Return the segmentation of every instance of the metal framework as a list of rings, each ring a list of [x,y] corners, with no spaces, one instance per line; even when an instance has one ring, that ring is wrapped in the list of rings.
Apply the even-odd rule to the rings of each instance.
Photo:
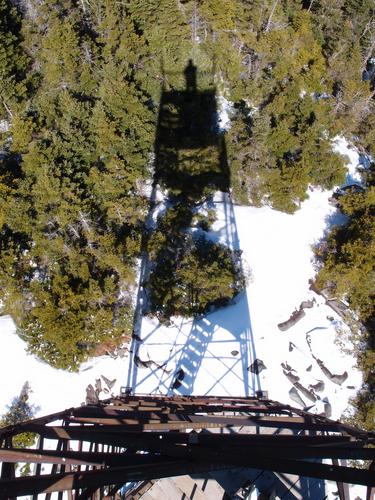
[[[196,473],[203,475],[215,470],[248,467],[336,481],[341,499],[348,498],[343,483],[353,483],[367,486],[367,500],[373,498],[375,482],[373,467],[375,458],[375,435],[347,425],[266,399],[251,398],[126,396],[105,400],[96,405],[82,406],[0,429],[0,459],[1,463],[0,498],[4,499],[33,494],[33,499],[43,492],[48,500],[53,492],[59,492],[59,499],[66,490],[71,499],[106,498],[119,498],[119,490],[126,483]],[[37,449],[20,449],[12,446],[12,437],[25,432],[38,435]],[[35,464],[30,476],[16,477],[14,465],[18,462]],[[370,469],[340,465],[340,459],[369,460]],[[328,464],[321,461],[330,458]]]

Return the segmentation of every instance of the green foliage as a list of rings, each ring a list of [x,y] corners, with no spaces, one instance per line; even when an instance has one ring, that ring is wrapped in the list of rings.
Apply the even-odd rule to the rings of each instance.
[[[365,193],[347,194],[341,197],[340,205],[344,213],[349,216],[349,222],[345,225],[334,229],[328,240],[327,252],[323,255],[324,267],[318,275],[318,284],[323,287],[328,281],[333,295],[346,296],[352,309],[358,312],[364,321],[374,316],[375,280],[375,186],[371,184]]]
[[[358,355],[358,361],[364,376],[364,386],[353,401],[356,412],[354,418],[357,424],[374,431],[375,399],[375,373],[374,368],[375,356],[375,327],[374,323],[375,313],[375,184],[375,173],[373,163],[368,173],[368,186],[364,192],[348,192],[339,198],[340,209],[348,216],[348,221],[345,225],[333,229],[329,235],[326,249],[319,256],[323,265],[317,276],[317,287],[326,288],[332,296],[346,298],[352,310],[356,311],[365,328],[361,340],[361,349]]]
[[[162,237],[163,232],[159,232],[152,237],[151,256],[155,251],[155,247],[159,249],[154,260],[154,264],[148,284],[151,304],[151,313],[156,314],[162,319],[167,319],[176,315],[188,317],[207,312],[211,306],[219,307],[227,304],[244,288],[244,278],[241,271],[239,255],[222,245],[214,243],[203,236],[196,238],[180,235],[178,242],[171,242],[171,234],[168,234],[168,243]]]
[[[39,86],[26,109],[19,109],[12,117],[10,152],[1,162],[0,199],[2,219],[2,251],[0,261],[0,279],[5,310],[14,316],[20,335],[28,342],[29,350],[54,366],[74,370],[101,342],[109,341],[113,344],[130,335],[133,310],[131,295],[134,285],[134,264],[140,250],[141,233],[147,205],[139,190],[147,174],[147,164],[153,137],[153,116],[146,93],[138,81],[136,68],[142,57],[142,38],[127,13],[112,2],[106,2],[96,13],[101,36],[83,34],[83,20],[76,8],[67,4],[65,9],[56,8],[55,2],[34,6],[34,20],[40,20],[47,12],[47,25],[33,25],[33,18],[27,20],[28,43],[33,46],[40,76]],[[47,34],[41,38],[39,29],[45,29]]]
[[[326,77],[327,65],[320,45],[314,33],[310,17],[307,13],[290,7],[289,22],[281,29],[260,30],[258,39],[243,60],[250,70],[242,75],[242,81],[253,80],[247,84],[248,89],[241,91],[242,99],[238,102],[234,125],[229,132],[229,151],[232,162],[232,183],[235,196],[242,201],[247,200],[255,205],[266,202],[275,208],[289,212],[295,211],[306,197],[309,183],[328,188],[343,180],[344,174],[342,159],[332,152],[331,142],[336,130],[327,118],[332,111],[332,103],[329,97],[331,81]]]
[[[27,85],[26,72],[30,61],[22,48],[21,21],[21,17],[16,7],[8,0],[1,0],[0,3],[0,117],[12,114],[15,104],[23,99],[27,92]]]
[[[200,13],[204,19],[208,21],[212,27],[213,31],[230,30],[235,29],[236,7],[236,2],[224,0],[202,0],[200,8]]]
[[[29,383],[25,381],[19,396],[13,399],[10,405],[8,405],[8,410],[0,419],[0,427],[11,426],[15,425],[32,418],[37,410],[35,407],[28,402],[31,389]],[[12,438],[12,446],[16,448],[26,448],[31,447],[35,444],[36,436],[34,433],[20,433]]]
[[[189,58],[198,66],[198,89],[214,92],[213,83],[235,103],[232,125],[225,138],[230,163],[230,181],[235,199],[242,203],[265,204],[292,214],[308,196],[308,185],[330,188],[343,181],[343,158],[332,152],[331,141],[337,132],[356,137],[361,147],[375,153],[374,78],[363,82],[361,77],[373,53],[372,27],[373,2],[369,0],[314,0],[308,10],[298,0],[233,0],[219,1],[131,0],[127,2],[54,0],[25,2],[23,15],[7,0],[0,0],[0,117],[10,121],[10,132],[1,134],[0,185],[0,299],[16,321],[20,335],[27,340],[30,350],[54,366],[75,369],[102,341],[116,342],[131,332],[135,263],[139,256],[148,201],[142,194],[142,185],[148,177],[161,86],[172,93],[185,85],[183,72]],[[150,237],[148,247],[153,267],[152,282],[155,310],[161,314],[196,314],[229,300],[242,286],[235,256],[221,246],[187,236],[186,228],[196,225],[207,231],[213,217],[197,217],[194,206],[216,189],[228,190],[229,167],[221,165],[225,137],[216,135],[210,102],[170,102],[169,126],[184,113],[194,119],[207,143],[194,143],[188,133],[159,153],[157,181],[179,200]],[[373,249],[373,187],[364,194],[342,198],[342,209],[351,217],[348,226],[331,234],[324,267],[319,276],[321,283],[333,282],[333,292],[348,295],[352,306],[365,318],[371,317]]]

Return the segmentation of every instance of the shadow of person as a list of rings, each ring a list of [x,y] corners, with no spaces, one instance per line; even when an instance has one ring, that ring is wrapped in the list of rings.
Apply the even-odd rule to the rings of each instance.
[[[192,59],[189,59],[189,62],[184,71],[186,83],[186,91],[189,92],[195,93],[197,90],[197,68],[193,63]]]

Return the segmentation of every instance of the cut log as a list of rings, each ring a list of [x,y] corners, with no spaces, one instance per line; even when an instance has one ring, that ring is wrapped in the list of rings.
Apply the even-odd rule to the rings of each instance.
[[[93,384],[89,384],[86,389],[86,404],[97,404],[99,400],[94,388],[92,385]]]
[[[95,380],[95,392],[98,396],[99,395],[101,391],[102,393],[102,388],[101,379],[99,378]]]
[[[281,363],[282,368],[287,371],[295,371],[286,361],[285,363]]]
[[[298,382],[297,381],[294,385],[296,389],[297,389],[308,399],[313,402],[316,402],[317,398],[314,393],[306,388],[301,384]]]
[[[331,418],[332,414],[332,407],[331,405],[328,401],[324,403],[324,413],[325,417],[330,418]]]
[[[293,312],[293,313],[288,320],[277,325],[280,330],[282,331],[286,331],[292,327],[301,319],[305,316],[305,313],[303,309],[301,309]]]
[[[308,388],[316,392],[323,392],[325,388],[325,385],[323,381],[319,380],[316,384],[310,384]]]
[[[336,384],[341,386],[345,381],[348,377],[348,374],[345,370],[343,374],[332,374],[330,371],[324,364],[321,360],[316,358],[316,361],[324,374],[331,382],[336,383]]]
[[[300,309],[313,308],[315,301],[314,299],[310,300],[309,300],[301,302],[300,307]]]
[[[284,374],[293,385],[300,380],[300,377],[284,370],[283,371]]]
[[[107,386],[110,391],[116,383],[116,379],[110,380],[106,377],[102,375],[101,376],[101,377]]]

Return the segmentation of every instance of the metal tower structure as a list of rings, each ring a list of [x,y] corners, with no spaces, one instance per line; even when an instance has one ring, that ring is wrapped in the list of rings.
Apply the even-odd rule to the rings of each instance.
[[[373,498],[375,482],[375,435],[336,421],[263,398],[177,397],[123,395],[117,398],[101,401],[97,404],[82,406],[0,429],[0,458],[1,462],[0,499],[9,499],[24,495],[49,499],[53,492],[58,492],[58,498],[63,498],[63,492],[67,492],[70,499],[121,498],[120,491],[125,483],[147,481],[152,479],[191,474],[208,474],[213,471],[246,467],[337,481],[340,499],[347,499],[343,483],[353,483],[367,486],[367,500]],[[24,432],[37,434],[37,447],[33,449],[20,449],[12,446],[12,438]],[[15,466],[17,462],[34,464],[31,475],[16,478]],[[363,460],[370,464],[370,469],[357,468],[353,465],[341,465],[340,460]]]

